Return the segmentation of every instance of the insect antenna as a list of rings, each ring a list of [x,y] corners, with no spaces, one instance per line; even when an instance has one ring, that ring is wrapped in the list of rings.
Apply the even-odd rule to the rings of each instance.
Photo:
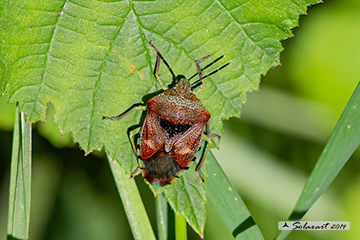
[[[202,77],[190,85],[193,86],[199,83],[201,80],[206,78],[212,75],[226,67],[231,63],[228,63],[224,65],[210,73]]]
[[[171,73],[174,79],[176,79],[176,77],[173,71],[167,62],[163,57],[156,47],[153,45],[151,41],[149,43],[154,49],[157,53],[158,58],[157,61],[160,58],[164,63],[167,67]],[[158,68],[158,65],[157,66]]]
[[[223,55],[214,60],[210,63],[204,67],[200,69],[202,70],[200,71],[203,71],[208,68],[212,66],[214,64],[220,60],[225,56]],[[189,83],[191,80],[192,79],[198,75],[198,73],[196,73],[188,79]]]

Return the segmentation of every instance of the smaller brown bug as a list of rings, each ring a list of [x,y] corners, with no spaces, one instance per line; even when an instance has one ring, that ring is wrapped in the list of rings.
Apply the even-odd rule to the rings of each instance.
[[[209,55],[198,60],[195,63],[200,79],[191,84],[186,78],[180,78],[172,88],[169,90],[158,74],[161,60],[167,67],[176,81],[177,78],[169,65],[155,46],[150,41],[149,43],[157,53],[157,59],[154,73],[157,80],[164,92],[159,94],[147,101],[146,106],[137,106],[122,114],[116,117],[103,117],[103,119],[115,120],[119,120],[136,110],[148,111],[143,125],[140,131],[140,155],[137,154],[137,148],[134,139],[135,131],[130,131],[129,137],[135,154],[139,159],[139,167],[131,174],[130,179],[141,169],[143,177],[151,184],[155,183],[162,186],[172,183],[175,179],[180,177],[180,173],[188,168],[189,163],[196,158],[195,156],[200,148],[201,139],[203,139],[208,143],[204,154],[196,170],[202,181],[204,181],[200,171],[209,151],[211,142],[210,136],[220,138],[220,136],[210,133],[208,121],[211,116],[210,114],[197,98],[194,93],[200,91],[204,86],[204,79],[229,65],[228,63],[207,75],[203,77],[199,62],[210,57]],[[203,130],[206,123],[206,134],[203,134]],[[200,86],[196,87],[194,86],[201,82]]]

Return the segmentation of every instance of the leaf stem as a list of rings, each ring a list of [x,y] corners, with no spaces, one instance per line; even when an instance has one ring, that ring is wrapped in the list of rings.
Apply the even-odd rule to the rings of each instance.
[[[186,240],[187,238],[186,220],[182,214],[179,214],[175,216],[175,239],[178,240]],[[203,238],[202,235],[201,237]]]
[[[125,170],[121,167],[117,161],[111,159],[111,157],[107,154],[108,159],[114,178],[116,184],[131,228],[133,235],[134,239],[138,239],[141,240],[145,239],[150,240],[155,240],[155,236],[153,231],[140,195],[136,185],[134,179],[129,179],[128,173],[126,174]]]
[[[158,232],[158,236],[159,240],[168,240],[167,236],[168,218],[167,220],[168,207],[167,202],[163,194],[164,193],[161,193],[157,195],[155,199],[156,209],[156,215]]]

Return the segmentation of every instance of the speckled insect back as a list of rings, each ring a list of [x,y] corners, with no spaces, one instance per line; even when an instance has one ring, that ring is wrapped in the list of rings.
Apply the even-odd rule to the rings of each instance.
[[[138,106],[116,117],[105,117],[102,119],[119,120],[130,113],[135,110],[147,110],[147,114],[144,123],[140,132],[139,148],[137,148],[133,137],[135,135],[134,131],[130,131],[130,138],[134,152],[139,159],[139,166],[130,177],[133,177],[137,171],[141,169],[142,175],[148,182],[156,186],[164,186],[172,183],[175,179],[180,177],[182,170],[187,170],[189,164],[195,157],[200,148],[202,138],[208,142],[205,153],[196,170],[202,180],[204,180],[200,173],[201,166],[206,158],[210,146],[211,140],[207,135],[218,137],[217,135],[210,133],[208,124],[206,130],[206,134],[203,134],[205,124],[207,124],[211,115],[195,96],[193,86],[201,80],[202,84],[197,90],[202,90],[204,82],[203,79],[227,66],[227,64],[203,77],[199,62],[209,57],[209,55],[195,62],[200,78],[200,79],[191,85],[187,79],[183,78],[179,79],[171,89],[167,89],[165,84],[161,79],[158,74],[161,59],[172,74],[174,79],[177,78],[165,60],[155,46],[149,43],[157,53],[157,60],[155,70],[155,76],[164,92],[154,97],[147,101],[146,106]],[[136,149],[140,151],[139,157]]]

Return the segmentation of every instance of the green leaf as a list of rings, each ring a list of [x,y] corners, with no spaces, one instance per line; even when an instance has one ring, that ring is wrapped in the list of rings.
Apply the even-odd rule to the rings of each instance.
[[[258,88],[260,75],[279,62],[279,53],[282,49],[279,40],[292,36],[290,28],[296,26],[299,13],[305,13],[307,5],[317,1],[282,1],[278,3],[271,1],[259,1],[255,3],[228,1],[172,1],[134,2],[130,1],[106,2],[78,0],[73,2],[63,1],[24,1],[4,1],[0,15],[1,37],[1,59],[4,78],[1,83],[1,91],[5,92],[9,101],[19,101],[21,111],[25,112],[29,121],[43,120],[47,101],[51,100],[55,107],[55,121],[62,132],[73,132],[74,138],[87,153],[100,148],[104,145],[112,156],[119,160],[128,172],[135,170],[137,164],[132,155],[126,132],[129,126],[139,123],[140,114],[132,114],[119,122],[103,121],[102,116],[114,116],[123,112],[135,103],[141,102],[144,96],[159,89],[152,72],[156,54],[147,43],[151,40],[157,46],[177,74],[182,74],[189,77],[196,73],[193,61],[212,53],[213,59],[225,56],[213,66],[215,68],[227,62],[231,63],[228,68],[207,79],[205,89],[198,95],[213,116],[210,121],[214,132],[220,134],[222,127],[222,120],[240,114],[240,106],[245,100],[245,92]],[[161,75],[168,85],[171,81],[170,73],[161,65]]]
[[[108,160],[119,192],[132,231],[134,239],[150,239],[148,240],[156,239],[152,229],[139,192],[136,186],[134,179],[129,179],[128,174],[121,167],[117,161],[115,161],[108,156]]]
[[[18,107],[16,111],[14,128],[13,145],[11,163],[11,173],[10,180],[9,199],[8,222],[7,230],[8,239],[28,239],[29,230],[30,214],[31,183],[31,125],[26,121],[24,113],[20,113]]]
[[[158,230],[158,239],[160,240],[164,240],[168,239],[168,235],[167,231],[168,227],[168,205],[166,200],[163,194],[158,194],[155,199],[156,209],[157,228]]]
[[[353,94],[345,108],[333,131],[333,132],[328,142],[319,158],[317,163],[305,185],[297,203],[289,219],[291,221],[296,221],[301,219],[315,202],[324,192],[336,177],[360,143],[360,81]],[[291,231],[281,231],[277,238],[278,239],[284,239]]]
[[[31,122],[44,119],[46,105],[50,100],[55,106],[55,123],[62,133],[72,133],[74,139],[86,153],[105,147],[111,157],[117,160],[127,173],[134,171],[138,165],[132,151],[127,134],[128,128],[140,123],[141,113],[133,113],[120,121],[102,120],[103,116],[116,116],[125,111],[134,104],[144,102],[152,94],[161,89],[154,77],[153,70],[156,54],[147,42],[151,40],[164,56],[176,74],[181,74],[189,78],[197,72],[193,61],[210,54],[212,58],[200,63],[202,67],[214,62],[211,67],[204,70],[205,74],[230,61],[229,67],[206,79],[205,88],[197,95],[212,115],[210,120],[211,132],[220,134],[222,130],[222,120],[240,114],[241,104],[245,102],[245,93],[259,88],[260,76],[279,63],[279,52],[283,50],[279,41],[291,36],[291,28],[296,26],[299,15],[306,12],[307,5],[319,2],[314,0],[256,1],[216,1],[212,0],[196,1],[120,1],[116,2],[88,0],[64,1],[50,1],[4,0],[0,10],[0,91],[12,102],[18,101],[20,108]],[[203,214],[201,209],[197,213],[200,218],[196,220],[189,216],[184,217],[195,225],[197,232],[202,232],[204,220],[199,220]],[[165,66],[161,64],[160,75],[166,84],[170,84],[172,78]],[[175,193],[165,193],[177,213],[185,212],[175,206]],[[194,202],[206,201],[200,189]],[[185,174],[181,181],[185,186],[188,181]]]
[[[208,180],[204,183],[206,190],[207,196],[225,225],[236,239],[264,239],[258,227],[250,214],[241,198],[219,165],[213,154],[210,152],[208,156],[209,160],[208,173]]]
[[[205,191],[201,180],[198,175],[195,171],[196,164],[193,164],[189,170],[184,173],[182,177],[181,177],[175,181],[169,186],[164,187],[165,196],[168,200],[169,203],[176,213],[184,216],[186,220],[193,229],[201,236],[203,235],[206,217],[206,208],[205,210],[206,196]]]

